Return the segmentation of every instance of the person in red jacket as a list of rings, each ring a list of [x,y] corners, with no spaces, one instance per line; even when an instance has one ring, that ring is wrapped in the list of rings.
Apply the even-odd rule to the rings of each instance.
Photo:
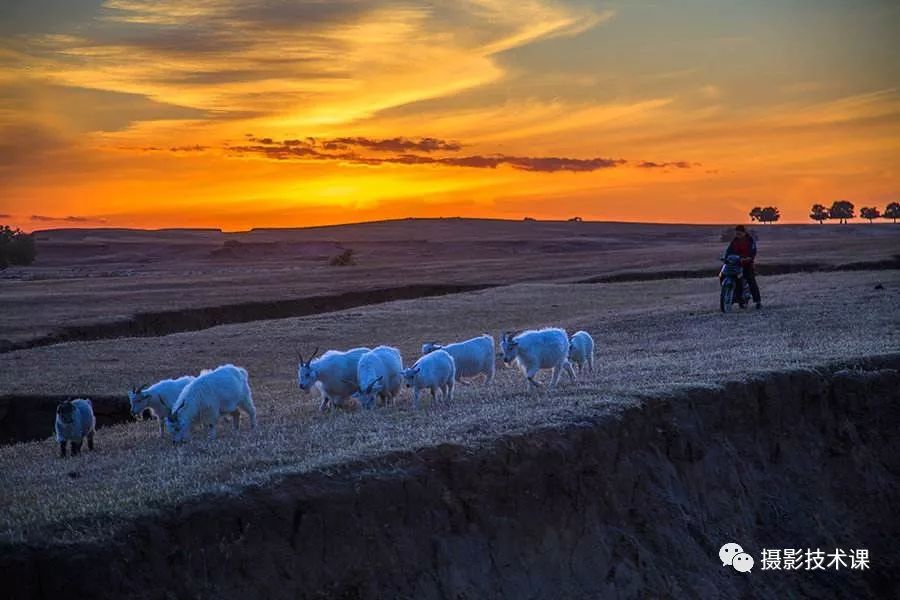
[[[725,251],[725,255],[737,255],[741,257],[741,261],[743,268],[743,278],[749,286],[752,297],[757,309],[761,309],[761,298],[759,288],[755,278],[755,270],[754,263],[757,252],[757,246],[755,240],[746,231],[744,225],[739,225],[735,227],[735,236]]]

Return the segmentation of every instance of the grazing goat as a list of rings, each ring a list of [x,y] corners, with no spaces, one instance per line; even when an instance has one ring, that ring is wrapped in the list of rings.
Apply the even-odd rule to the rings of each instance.
[[[455,380],[464,384],[468,384],[463,378],[475,377],[481,374],[485,375],[484,385],[490,385],[495,377],[496,363],[495,343],[493,338],[489,333],[463,341],[446,345],[435,342],[425,343],[422,347],[422,354],[426,355],[438,349],[443,349],[453,358],[456,370]]]
[[[319,348],[315,349],[308,359],[304,360],[302,353],[299,353],[298,380],[300,389],[308,393],[314,386],[318,388],[322,397],[320,405],[320,411],[324,411],[327,405],[342,406],[345,401],[358,391],[357,376],[357,371],[360,358],[371,349],[362,347],[352,349],[345,352],[330,350],[320,357],[315,358]]]
[[[62,402],[57,406],[55,425],[55,439],[60,445],[60,458],[66,458],[66,447],[67,441],[71,446],[71,456],[79,455],[85,436],[89,450],[94,450],[94,435],[96,422],[91,401],[87,399],[76,399]]]
[[[166,422],[167,427],[172,434],[174,444],[190,440],[192,424],[199,423],[207,424],[209,440],[216,437],[216,423],[221,416],[232,415],[235,430],[239,429],[240,409],[247,413],[251,422],[251,427],[256,427],[256,410],[253,402],[247,370],[228,364],[202,374],[184,388]]]
[[[453,357],[446,350],[439,349],[428,353],[418,359],[413,366],[403,371],[403,378],[407,387],[413,388],[413,408],[417,408],[420,393],[422,389],[430,389],[433,401],[437,399],[437,391],[440,390],[445,401],[452,401],[454,386],[456,378],[456,369]]]
[[[363,408],[371,409],[374,405],[376,396],[380,398],[383,403],[394,398],[401,388],[402,382],[402,358],[399,351],[395,348],[387,346],[379,346],[361,356],[358,366],[356,380],[360,389],[355,395]]]
[[[192,376],[183,376],[176,379],[164,379],[150,386],[135,387],[128,393],[132,415],[138,415],[148,408],[158,419],[161,438],[165,435],[165,420],[171,412],[180,394],[187,385],[196,378]]]
[[[591,335],[585,331],[579,331],[571,336],[569,343],[568,360],[578,367],[579,375],[587,367],[589,372],[593,374],[594,368],[594,341]]]
[[[531,387],[540,388],[541,384],[533,379],[540,369],[553,369],[549,388],[557,385],[563,369],[575,380],[574,370],[568,360],[569,340],[565,330],[557,328],[548,328],[539,330],[530,330],[516,334],[507,332],[502,335],[501,342],[502,357],[505,363],[517,362],[520,368],[526,377],[526,391]]]

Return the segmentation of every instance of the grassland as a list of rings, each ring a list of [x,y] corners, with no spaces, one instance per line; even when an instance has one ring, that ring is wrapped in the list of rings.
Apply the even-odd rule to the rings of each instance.
[[[38,233],[39,260],[28,269],[14,268],[0,273],[0,348],[52,335],[67,327],[123,321],[137,314],[263,301],[276,301],[415,284],[498,284],[541,281],[563,282],[629,271],[649,272],[672,269],[714,269],[724,244],[719,239],[724,226],[662,225],[604,223],[526,222],[447,219],[439,220],[409,220],[292,230],[263,230],[229,234],[213,231],[58,230]],[[760,264],[817,263],[825,265],[881,260],[900,254],[900,227],[877,225],[759,227]],[[356,252],[355,266],[329,267],[329,259],[348,248]]]
[[[229,362],[248,367],[260,417],[259,429],[235,434],[222,425],[219,440],[208,442],[200,436],[184,448],[159,439],[155,423],[143,422],[103,429],[97,436],[98,452],[65,461],[57,459],[51,441],[0,447],[0,539],[49,543],[102,538],[132,520],[204,493],[237,493],[245,486],[269,482],[281,474],[304,472],[392,451],[452,442],[475,446],[498,435],[576,419],[581,415],[614,411],[649,394],[667,394],[686,386],[710,386],[768,371],[900,351],[900,334],[895,323],[900,288],[898,271],[869,272],[786,275],[761,279],[766,305],[765,310],[718,314],[716,279],[610,284],[521,284],[458,295],[396,302],[324,315],[231,325],[157,338],[140,338],[64,344],[0,354],[0,389],[10,393],[120,394],[131,385]],[[524,394],[521,377],[515,370],[500,369],[494,387],[460,387],[453,405],[428,404],[417,412],[408,407],[408,397],[390,409],[319,414],[316,400],[299,392],[296,385],[296,349],[386,343],[397,345],[409,362],[424,339],[458,339],[469,335],[552,324],[591,331],[598,342],[598,372],[573,383],[564,379],[559,389],[541,394]]]

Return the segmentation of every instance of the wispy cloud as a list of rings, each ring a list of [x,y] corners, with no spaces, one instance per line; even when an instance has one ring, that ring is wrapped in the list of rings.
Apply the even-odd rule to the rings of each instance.
[[[171,152],[201,152],[206,150],[210,148],[210,146],[195,144],[196,145],[176,146],[170,147],[169,150]]]
[[[92,222],[97,223],[104,223],[106,220],[102,218],[82,216],[71,216],[60,217],[41,215],[31,215],[29,219],[34,222],[53,222],[76,223],[88,223]]]
[[[660,168],[670,168],[687,169],[693,166],[700,166],[700,163],[692,163],[685,161],[662,162],[642,161],[635,165],[639,168],[649,169]]]
[[[350,122],[395,106],[451,94],[501,79],[505,72],[497,54],[546,38],[576,35],[611,17],[612,13],[584,7],[531,0],[470,0],[458,3],[397,4],[388,0],[295,3],[254,0],[204,0],[187,4],[172,0],[106,0],[96,20],[76,33],[32,36],[7,63],[13,71],[59,84],[135,94],[198,110],[240,114],[250,111],[266,118],[310,126]]]
[[[381,152],[402,152],[415,151],[424,152],[447,151],[459,151],[462,147],[460,143],[433,138],[421,138],[415,140],[399,137],[387,139],[374,139],[363,137],[341,137],[322,141],[323,147],[329,150],[344,149],[351,147],[358,147]]]

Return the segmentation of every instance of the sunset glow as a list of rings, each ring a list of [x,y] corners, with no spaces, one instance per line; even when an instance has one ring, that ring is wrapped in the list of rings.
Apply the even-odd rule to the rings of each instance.
[[[900,28],[900,5],[889,2],[691,0],[677,3],[516,0],[462,0],[453,2],[201,0],[13,0],[0,8],[0,221],[29,230],[63,226],[216,227],[233,230],[264,226],[300,226],[415,216],[451,216],[687,222],[743,221],[752,205],[777,204],[786,222],[808,222],[809,205],[843,199],[880,206],[900,199],[900,64],[895,57]]]

